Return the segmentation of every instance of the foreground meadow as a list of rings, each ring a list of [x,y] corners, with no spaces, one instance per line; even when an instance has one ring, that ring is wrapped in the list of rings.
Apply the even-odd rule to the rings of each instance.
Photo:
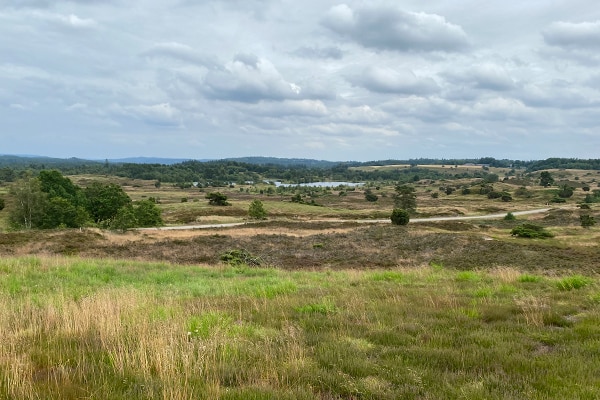
[[[320,271],[291,271],[235,265],[210,267],[164,263],[54,257],[4,257],[0,263],[0,399],[151,399],[553,399],[600,399],[600,287],[597,275],[570,273],[546,275],[509,268],[457,271],[435,263],[420,268]]]

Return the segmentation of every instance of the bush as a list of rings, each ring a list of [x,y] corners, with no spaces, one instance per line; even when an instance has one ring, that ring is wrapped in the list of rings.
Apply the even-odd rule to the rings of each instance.
[[[406,225],[408,224],[410,220],[410,216],[409,212],[403,209],[394,209],[391,215],[391,220],[392,224],[397,225]]]
[[[5,207],[5,202],[4,198],[0,198],[0,211],[2,211]]]
[[[509,212],[505,215],[504,220],[507,221],[512,221],[516,220],[516,218],[513,213]]]
[[[511,230],[511,235],[524,238],[548,238],[553,237],[552,233],[548,232],[543,227],[529,223],[525,223],[516,227]]]
[[[227,206],[231,204],[227,202],[227,196],[219,192],[212,192],[214,193],[209,193],[204,197],[209,200],[209,204],[212,205],[223,206]]]
[[[220,260],[227,264],[234,266],[240,266],[244,265],[257,267],[261,265],[261,261],[259,257],[254,256],[245,250],[244,249],[236,250],[231,250],[224,253],[220,256]]]
[[[595,225],[596,222],[593,216],[589,215],[585,214],[587,215],[580,215],[580,222],[582,227],[587,228],[591,227],[591,226]]]
[[[378,200],[378,196],[370,191],[372,190],[368,189],[365,192],[365,199],[370,202],[375,202]]]
[[[266,219],[267,213],[264,207],[262,202],[259,200],[253,200],[249,207],[248,214],[250,218],[259,219]]]

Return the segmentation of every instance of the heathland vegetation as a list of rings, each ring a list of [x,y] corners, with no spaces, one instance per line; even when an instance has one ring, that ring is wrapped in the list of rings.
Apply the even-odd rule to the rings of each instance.
[[[600,200],[600,172],[595,160],[550,159],[539,163],[498,160],[415,160],[366,163],[333,163],[254,159],[145,165],[46,159],[7,163],[0,159],[0,398],[15,399],[150,399],[439,399],[591,399],[600,397],[600,232],[595,224]],[[319,181],[347,181],[333,187],[308,187],[295,184]],[[199,229],[172,229],[186,225]]]

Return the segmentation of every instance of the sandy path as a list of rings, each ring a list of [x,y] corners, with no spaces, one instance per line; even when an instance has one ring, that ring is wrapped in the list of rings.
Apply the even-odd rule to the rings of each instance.
[[[187,225],[147,228],[139,228],[138,231],[149,233],[153,231],[168,231],[191,230],[197,230],[223,228],[238,227],[242,226],[250,228],[253,222],[240,222],[238,223],[215,224],[193,225]],[[504,218],[507,213],[502,213],[471,216],[441,217],[419,218],[411,219],[410,223],[445,221],[475,220],[480,219],[495,219]],[[390,223],[389,219],[348,220],[334,219],[328,219],[326,220],[312,220],[314,222],[342,222],[369,223],[373,224],[382,223]],[[515,216],[528,215],[542,213],[549,211],[549,208],[543,208],[532,210],[511,212]],[[285,231],[294,232],[294,230],[283,228],[273,228],[274,231],[280,230]],[[311,222],[311,220],[302,220],[305,222]],[[334,228],[329,230],[336,231]]]

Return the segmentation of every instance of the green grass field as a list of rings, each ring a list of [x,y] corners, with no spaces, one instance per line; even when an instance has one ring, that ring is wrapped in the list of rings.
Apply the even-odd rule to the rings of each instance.
[[[600,284],[597,275],[525,273],[513,268],[464,271],[446,269],[440,264],[404,269],[293,271],[228,266],[214,267],[97,259],[24,257],[0,259],[0,398],[10,399],[418,399],[600,399]]]

